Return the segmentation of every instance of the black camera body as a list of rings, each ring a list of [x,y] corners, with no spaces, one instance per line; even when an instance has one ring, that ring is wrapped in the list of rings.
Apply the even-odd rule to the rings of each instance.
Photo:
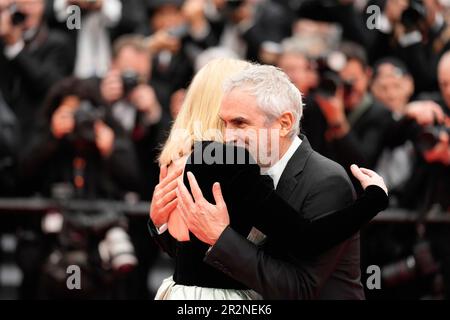
[[[233,10],[238,8],[245,2],[242,0],[226,0],[225,3],[226,8],[229,9]]]
[[[420,130],[416,138],[415,142],[416,146],[419,151],[424,152],[430,150],[436,146],[439,142],[441,133],[446,132],[450,136],[450,127],[443,125],[439,124],[435,124],[435,125],[424,128]]]
[[[92,103],[87,100],[82,100],[77,110],[74,115],[75,122],[75,126],[73,134],[75,140],[84,142],[89,143],[95,143],[95,129],[94,131],[95,122],[104,118],[104,113],[101,109],[94,107]]]
[[[322,57],[316,60],[317,69],[319,76],[319,83],[315,91],[316,94],[322,97],[326,98],[330,98],[336,95],[337,90],[342,87],[344,91],[344,97],[350,94],[352,90],[353,86],[353,82],[344,80],[339,76],[338,69],[343,66],[335,66],[331,56],[328,57]],[[346,57],[338,57],[338,59],[344,58]]]
[[[140,75],[136,72],[132,70],[127,70],[123,72],[122,71],[121,77],[123,85],[124,95],[125,96],[126,96],[131,93],[131,91],[135,89],[136,87],[142,83]]]
[[[418,28],[421,23],[426,21],[427,12],[422,0],[410,0],[408,8],[404,10],[401,16],[401,24],[406,28],[406,32],[410,32],[418,29]]]
[[[127,228],[127,222],[123,215],[106,204],[103,209],[99,207],[92,210],[80,210],[76,208],[68,208],[63,211],[63,223],[62,230],[56,234],[53,249],[43,265],[41,282],[42,286],[41,290],[47,298],[56,299],[66,298],[97,299],[110,298],[114,291],[119,289],[116,281],[135,268],[137,264],[134,248],[126,232]],[[68,290],[67,283],[67,271],[70,266],[77,266],[80,270],[82,290]]]

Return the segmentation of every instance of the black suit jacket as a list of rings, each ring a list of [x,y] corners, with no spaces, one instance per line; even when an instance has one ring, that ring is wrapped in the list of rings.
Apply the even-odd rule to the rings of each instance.
[[[267,299],[364,299],[363,288],[360,281],[360,253],[359,234],[318,256],[300,256],[298,252],[293,254],[287,250],[285,244],[269,238],[263,246],[257,246],[251,243],[232,229],[228,227],[205,257],[205,262],[213,266],[261,294]],[[346,207],[355,200],[355,193],[349,178],[341,166],[313,151],[307,139],[303,136],[302,143],[288,163],[282,175],[276,192],[305,218],[316,218],[324,215],[328,212]]]
[[[19,121],[21,137],[21,141],[27,141],[31,132],[30,128],[34,127],[36,113],[41,107],[50,88],[56,83],[71,73],[73,67],[72,62],[67,58],[71,55],[69,42],[64,35],[56,31],[49,31],[44,24],[33,39],[26,42],[25,47],[14,59],[8,60],[4,54],[4,45],[0,42],[0,89],[2,92],[5,100],[11,108]]]

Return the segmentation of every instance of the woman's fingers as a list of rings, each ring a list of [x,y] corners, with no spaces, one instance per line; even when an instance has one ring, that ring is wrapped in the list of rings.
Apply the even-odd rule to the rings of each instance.
[[[178,203],[178,199],[176,198],[175,198],[165,206],[164,210],[169,213],[170,213],[177,207]]]
[[[369,169],[364,168],[360,168],[356,165],[352,165],[351,168],[352,174],[359,180],[361,184],[364,189],[368,186],[371,185],[375,185],[380,187],[381,188],[388,194],[388,190],[383,178],[374,171]]]
[[[168,170],[167,166],[164,165],[160,167],[160,169],[159,182],[160,182],[167,176]]]
[[[178,191],[177,195],[179,199],[179,202],[182,203],[183,207],[189,211],[191,211],[192,208],[194,208],[195,204],[189,192],[186,187],[181,180],[177,180],[178,182],[178,186],[177,191]]]
[[[213,186],[213,194],[216,206],[220,207],[224,207],[226,205],[223,197],[220,184],[216,182]]]
[[[176,189],[175,189],[167,193],[163,196],[162,202],[164,207],[168,204],[173,200],[177,198]]]
[[[368,176],[372,178],[373,177],[378,175],[377,173],[369,169],[364,168],[360,168],[361,171]]]
[[[187,174],[189,182],[193,196],[194,196],[195,202],[199,202],[204,200],[204,198],[201,190],[194,176],[191,172],[188,172]]]
[[[178,184],[178,179],[175,179],[173,180],[163,188],[161,190],[160,188],[160,192],[163,194],[165,194],[169,193],[177,188]]]
[[[367,177],[358,166],[353,164],[350,169],[351,169],[352,174],[361,182],[363,180],[367,178]]]
[[[171,182],[180,176],[183,170],[183,168],[178,168],[169,174],[164,178],[162,182],[160,182],[159,186],[161,189],[163,188]]]

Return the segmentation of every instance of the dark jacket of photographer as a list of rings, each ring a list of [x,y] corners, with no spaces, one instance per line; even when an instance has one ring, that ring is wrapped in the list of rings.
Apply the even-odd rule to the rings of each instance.
[[[21,129],[22,141],[27,141],[37,110],[41,107],[45,97],[50,87],[65,76],[69,75],[73,68],[73,63],[67,58],[71,55],[69,43],[65,36],[59,32],[49,31],[47,27],[43,24],[32,39],[25,41],[25,47],[17,56],[10,60],[4,55],[4,45],[0,40],[0,88],[3,93],[5,101],[7,102],[19,120]]]
[[[400,206],[406,208],[414,210],[429,210],[434,204],[438,204],[443,211],[450,211],[450,166],[444,164],[439,162],[431,163],[427,162],[420,150],[416,150],[416,156],[413,171],[414,173],[407,182],[400,198]],[[426,100],[428,99],[433,100],[440,105],[447,117],[450,117],[450,109],[445,103],[442,96],[434,94],[424,94],[419,98]],[[443,124],[440,130],[450,130]],[[440,131],[437,129],[436,134]]]

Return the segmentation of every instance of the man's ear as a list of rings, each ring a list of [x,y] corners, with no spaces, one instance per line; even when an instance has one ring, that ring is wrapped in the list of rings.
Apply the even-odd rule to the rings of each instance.
[[[293,113],[288,111],[288,112],[281,113],[283,114],[278,118],[278,121],[280,125],[280,137],[284,137],[288,136],[292,129],[294,125],[295,118]]]

